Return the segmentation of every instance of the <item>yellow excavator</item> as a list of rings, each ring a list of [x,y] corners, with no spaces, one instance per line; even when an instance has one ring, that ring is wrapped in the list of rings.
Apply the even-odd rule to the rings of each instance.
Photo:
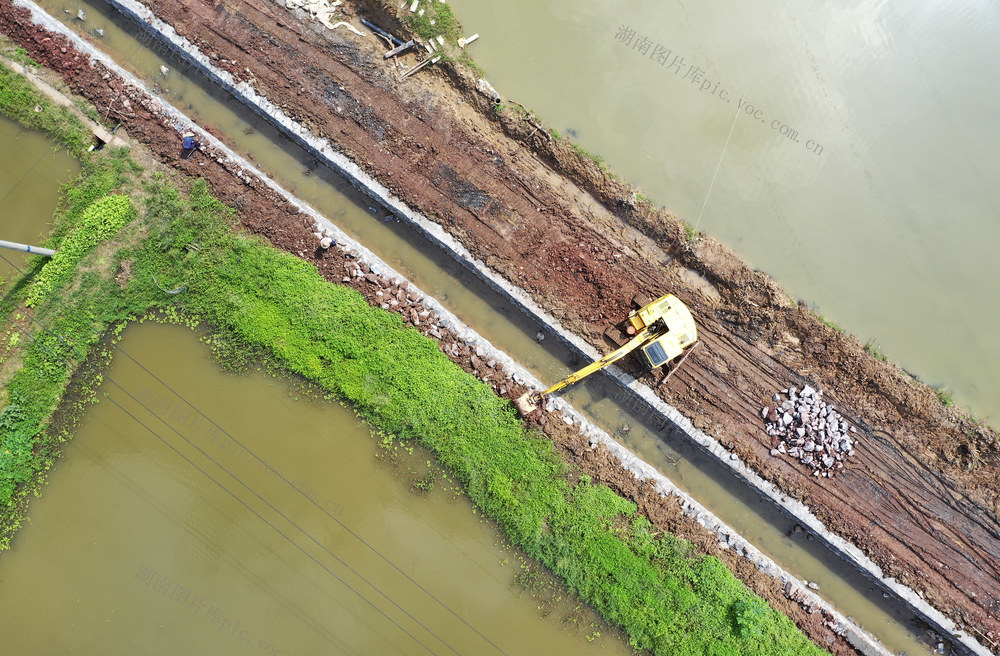
[[[528,392],[515,401],[515,405],[523,415],[529,414],[538,408],[548,396],[608,366],[635,351],[639,350],[639,359],[646,370],[650,371],[667,364],[668,370],[661,383],[684,361],[697,341],[697,328],[690,311],[684,303],[671,294],[667,294],[652,302],[638,295],[632,302],[639,308],[631,311],[625,324],[625,335],[620,329],[611,328],[605,334],[621,347],[579,370],[542,392]]]

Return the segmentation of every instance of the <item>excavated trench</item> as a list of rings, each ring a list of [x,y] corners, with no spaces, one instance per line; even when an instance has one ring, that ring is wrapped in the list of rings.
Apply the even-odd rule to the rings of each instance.
[[[591,349],[562,331],[547,328],[556,324],[523,296],[497,278],[487,276],[460,247],[447,248],[448,240],[432,226],[380,220],[387,214],[315,162],[326,154],[304,138],[296,137],[297,145],[290,143],[288,134],[264,125],[260,119],[238,111],[234,114],[253,132],[225,130],[226,141],[253,152],[260,168],[276,171],[274,177],[313,204],[366,244],[377,244],[379,254],[433,296],[444,300],[447,307],[504,351],[518,354],[518,360],[546,381],[552,381],[594,354]],[[786,536],[796,521],[823,535],[818,523],[793,505],[778,506],[789,501],[774,491],[762,498],[758,486],[746,484],[746,470],[736,475],[728,465],[729,453],[712,452],[710,443],[693,446],[689,439],[692,431],[663,420],[664,404],[650,394],[625,389],[620,384],[629,378],[622,373],[596,378],[565,396],[573,405],[582,408],[594,422],[608,430],[708,506],[800,579],[819,580],[822,593],[878,634],[895,649],[917,650],[884,613],[906,620],[910,613],[893,600],[886,600],[867,578],[859,575],[843,576],[844,561],[804,535]],[[227,97],[205,79],[196,84],[216,98],[180,99],[211,123],[224,109],[210,106]],[[329,185],[369,210],[336,208],[348,199],[329,200]],[[270,142],[281,145],[282,158],[262,155],[262,147]],[[166,61],[176,79],[185,65],[178,59]],[[392,213],[403,218],[416,218],[398,205]],[[837,593],[846,578],[856,590]],[[109,45],[113,42],[109,19],[104,38]],[[135,63],[142,44],[138,43],[129,58]],[[539,330],[553,339],[535,342]],[[866,598],[870,606],[860,611],[860,596]],[[131,27],[117,18],[119,26],[127,30]],[[273,115],[259,112],[274,124]],[[310,174],[289,175],[292,170]]]

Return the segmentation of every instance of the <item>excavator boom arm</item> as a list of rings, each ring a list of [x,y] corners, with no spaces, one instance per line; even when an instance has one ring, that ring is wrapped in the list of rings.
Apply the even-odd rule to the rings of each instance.
[[[606,367],[623,358],[636,349],[642,346],[649,337],[650,331],[648,327],[637,334],[623,346],[592,363],[571,374],[541,393],[538,397],[543,398],[560,390]]]
[[[635,304],[644,306],[629,313],[629,331],[639,331],[636,335],[618,349],[573,373],[540,394],[529,390],[513,402],[521,413],[526,416],[535,411],[546,397],[608,366],[640,348],[644,348],[645,364],[651,370],[678,359],[683,360],[697,340],[697,328],[688,308],[672,294],[665,294],[654,302],[634,300]]]

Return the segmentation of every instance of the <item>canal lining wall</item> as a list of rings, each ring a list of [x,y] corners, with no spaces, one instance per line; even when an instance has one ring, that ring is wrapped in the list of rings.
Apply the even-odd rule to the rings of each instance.
[[[218,68],[202,52],[136,0],[105,0],[108,4],[137,23],[160,45],[191,65],[315,157],[341,174],[359,189],[390,210],[520,310],[555,334],[570,350],[589,360],[601,357],[593,347],[566,330],[530,298],[479,261],[439,225],[411,209],[328,142],[317,137],[245,82],[238,82],[228,73]],[[807,506],[783,494],[709,436],[695,428],[685,416],[655,395],[652,390],[615,366],[606,370],[636,405],[640,404],[669,422],[705,452],[823,541],[827,546],[895,597],[965,653],[981,656],[991,656],[991,652],[922,599],[914,590],[883,574],[882,570],[854,545],[829,531]],[[216,138],[208,134],[172,105],[159,98],[141,81],[30,0],[13,0],[14,4],[31,10],[34,23],[66,36],[79,51],[100,62],[155,100],[180,134],[193,129],[204,135],[203,144],[225,154],[222,160],[238,166],[287,199],[301,211],[334,233],[336,241],[369,265],[376,275],[404,281],[404,277],[309,206],[294,196]],[[603,444],[637,478],[651,482],[661,494],[676,496],[687,514],[712,531],[727,545],[750,559],[761,570],[784,583],[802,584],[652,466],[640,459],[562,399],[554,399],[554,406],[569,424],[576,425],[592,444]],[[410,289],[436,315],[437,321],[487,357],[497,360],[514,378],[538,389],[546,387],[527,370],[475,332],[433,298],[411,284]],[[889,655],[889,651],[867,632],[808,589],[800,591],[809,604],[828,611],[847,631],[848,638],[862,653]]]

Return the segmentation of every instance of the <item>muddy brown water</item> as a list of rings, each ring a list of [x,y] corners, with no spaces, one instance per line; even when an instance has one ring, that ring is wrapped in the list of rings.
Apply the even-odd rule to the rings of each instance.
[[[120,63],[157,87],[163,96],[204,125],[208,125],[230,145],[240,152],[252,154],[257,165],[343,228],[419,286],[439,298],[464,321],[538,374],[543,381],[554,382],[581,364],[551,337],[540,344],[534,338],[539,328],[523,316],[399,223],[382,221],[387,213],[325,168],[315,166],[309,158],[257,117],[240,109],[224,94],[196,75],[186,76],[183,64],[169,57],[158,55],[134,37],[135,27],[102,6],[76,2],[67,14],[62,3],[47,1],[39,3],[77,30],[93,34],[100,27],[105,35],[94,41]],[[615,402],[618,390],[607,381],[597,377],[569,391],[565,397],[630,448],[677,483],[789,571],[803,579],[820,583],[819,593],[897,652],[928,653],[909,614],[830,552],[800,535],[789,536],[791,520],[702,454],[687,445],[681,437],[651,421],[637,417]],[[88,17],[84,23],[72,17],[83,7]],[[165,77],[160,71],[162,64],[171,69]]]
[[[993,336],[1000,314],[995,287],[1000,265],[992,250],[1000,240],[998,170],[1000,95],[1000,18],[995,3],[898,3],[877,0],[832,4],[814,1],[793,3],[683,2],[580,3],[569,0],[517,0],[502,3],[454,0],[453,6],[467,33],[482,35],[469,49],[499,91],[531,108],[681,218],[734,247],[751,264],[775,276],[790,294],[805,300],[864,341],[873,340],[890,357],[931,384],[951,387],[959,403],[1000,425],[1000,346]]]
[[[0,115],[0,144],[4,145],[4,156],[0,158],[0,240],[37,245],[42,242],[57,204],[59,186],[73,178],[80,171],[80,164],[64,149],[55,148],[50,140],[42,133],[27,129]],[[0,253],[14,264],[13,267],[0,257],[0,278],[9,281],[18,275],[14,266],[23,269],[31,256],[17,251],[2,249]]]
[[[224,374],[196,333],[182,326],[147,323],[128,327],[120,346],[134,361],[118,352],[105,374],[104,389],[122,408],[106,399],[86,410],[79,430],[31,510],[31,519],[0,559],[0,614],[3,618],[5,654],[134,654],[143,653],[284,654],[628,654],[632,651],[588,610],[576,607],[543,573],[534,594],[515,582],[523,561],[503,543],[493,524],[476,515],[467,499],[438,485],[429,493],[416,492],[411,485],[423,472],[427,455],[420,452],[391,464],[365,424],[340,404],[306,398],[300,385],[262,373]],[[180,396],[205,413],[197,415]]]

